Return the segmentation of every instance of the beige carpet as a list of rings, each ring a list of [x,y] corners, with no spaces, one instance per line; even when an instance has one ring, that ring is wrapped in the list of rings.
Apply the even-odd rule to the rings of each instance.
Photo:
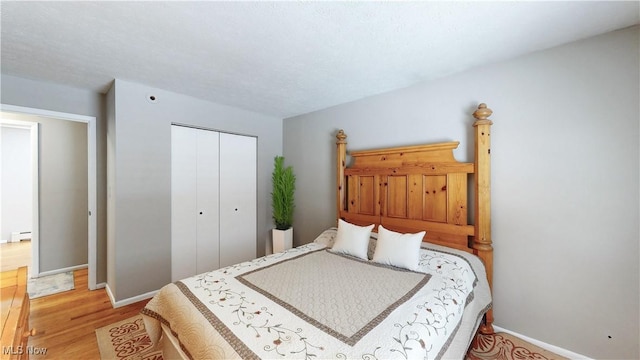
[[[154,351],[151,341],[145,330],[143,321],[141,315],[136,316],[101,328],[96,329],[96,333],[101,359],[107,360],[163,360],[162,351]]]
[[[163,360],[161,350],[154,351],[150,339],[145,330],[142,316],[138,315],[131,318],[97,329],[96,334],[101,355],[101,359],[118,360]],[[466,360],[538,360],[567,359],[549,351],[543,349],[511,335],[504,333],[497,333],[493,335],[478,335],[474,341],[467,355]]]
[[[492,335],[484,335],[478,334],[467,354],[466,360],[487,360],[491,359],[510,360],[538,360],[567,359],[556,354],[536,346],[514,336],[504,333],[496,333]]]

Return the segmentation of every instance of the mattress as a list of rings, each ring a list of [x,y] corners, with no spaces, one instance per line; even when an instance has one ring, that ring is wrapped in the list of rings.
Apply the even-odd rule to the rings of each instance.
[[[161,340],[162,326],[168,329],[186,356],[193,359],[267,359],[272,358],[285,359],[418,358],[463,358],[482,318],[491,305],[491,298],[483,265],[478,258],[468,253],[424,243],[420,251],[420,265],[418,271],[402,269],[335,253],[330,250],[336,234],[336,228],[325,230],[314,242],[293,249],[184,279],[163,287],[142,311],[150,338],[156,343]],[[370,241],[370,253],[375,247],[375,232]]]

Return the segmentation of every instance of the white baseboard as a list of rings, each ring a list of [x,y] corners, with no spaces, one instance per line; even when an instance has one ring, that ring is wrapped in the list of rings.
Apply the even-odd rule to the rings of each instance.
[[[97,284],[96,285],[96,290],[99,289],[105,288],[106,284],[107,283],[99,283]]]
[[[583,355],[561,348],[557,346],[546,343],[529,337],[494,325],[494,330],[497,332],[503,332],[517,337],[539,347],[552,352],[558,355],[571,359],[575,359],[594,360]]]
[[[32,274],[32,278],[35,278],[63,273],[87,268],[89,266],[86,264],[82,264],[84,265],[80,265],[64,268],[49,271],[41,272],[37,274]]]
[[[159,290],[152,291],[144,294],[129,298],[118,301],[116,301],[110,288],[108,284],[106,284],[106,291],[108,295],[111,302],[113,308],[117,308],[138,302],[144,300],[151,298],[157,294]]]
[[[105,287],[107,294],[113,307],[115,308],[115,299],[108,284],[108,282]]]

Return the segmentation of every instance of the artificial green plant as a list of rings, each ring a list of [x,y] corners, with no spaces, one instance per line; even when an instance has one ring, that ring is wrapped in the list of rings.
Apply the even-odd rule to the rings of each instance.
[[[273,219],[278,230],[286,230],[292,227],[293,219],[293,214],[295,206],[294,202],[295,182],[296,179],[291,166],[285,167],[283,156],[275,156],[274,169],[272,175],[272,180],[273,190],[271,194],[272,198],[272,205]]]

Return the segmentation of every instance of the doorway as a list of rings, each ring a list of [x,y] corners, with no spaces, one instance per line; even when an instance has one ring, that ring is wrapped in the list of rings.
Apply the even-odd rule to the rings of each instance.
[[[31,174],[38,169],[33,165],[38,163],[37,158],[38,153],[33,151],[32,145],[38,137],[38,128],[36,123],[19,121],[8,119],[3,115],[0,124],[0,173],[2,174],[0,196],[2,206],[0,208],[0,236],[1,260],[0,271],[14,270],[23,266],[28,266],[30,271],[32,270],[32,248],[31,244],[34,215],[33,206],[33,194],[38,185],[34,186],[33,179],[38,177]]]
[[[40,133],[38,135],[39,123],[37,118],[51,119],[76,122],[86,124],[86,149],[78,149],[78,151],[86,152],[86,168],[87,182],[86,186],[87,198],[86,202],[87,206],[87,265],[80,265],[76,268],[88,267],[88,278],[89,290],[97,289],[97,243],[96,204],[97,200],[96,177],[96,121],[95,117],[30,108],[1,104],[0,108],[2,115],[2,123],[12,118],[16,119],[34,117],[29,120],[35,128],[35,138],[32,142],[32,149],[35,148],[34,154],[39,154],[38,146]],[[35,171],[33,177],[35,190],[33,194],[33,226],[31,239],[32,249],[32,258],[31,277],[50,275],[75,269],[75,267],[64,268],[48,271],[40,271],[41,260],[38,253],[40,236],[41,208],[39,201],[39,187],[44,185],[38,184],[39,174],[39,161],[34,161],[34,167]]]

